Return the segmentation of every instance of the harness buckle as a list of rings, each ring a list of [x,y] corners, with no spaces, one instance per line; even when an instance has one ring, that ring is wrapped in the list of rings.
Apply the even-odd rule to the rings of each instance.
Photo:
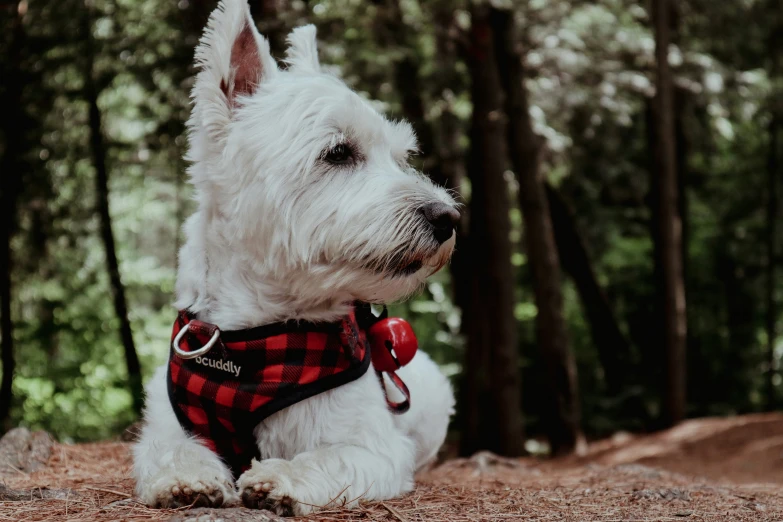
[[[220,330],[216,327],[214,333],[209,341],[202,347],[193,351],[185,351],[180,348],[179,345],[183,337],[190,327],[190,322],[182,327],[173,340],[171,346],[175,353],[181,358],[187,360],[202,356],[209,352],[217,342],[220,336]]]

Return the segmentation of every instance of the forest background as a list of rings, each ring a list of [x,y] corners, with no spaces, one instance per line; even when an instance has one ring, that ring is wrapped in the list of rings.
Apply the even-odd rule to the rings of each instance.
[[[391,309],[412,321],[422,349],[431,354],[455,382],[459,402],[451,436],[463,454],[486,448],[504,454],[572,452],[582,435],[600,437],[619,430],[650,431],[673,425],[685,418],[773,410],[781,406],[781,224],[780,220],[783,3],[779,0],[653,0],[523,0],[486,2],[454,0],[252,0],[250,10],[277,57],[283,57],[287,31],[306,22],[318,25],[322,62],[391,117],[409,119],[418,132],[422,152],[415,163],[437,182],[457,191],[465,204],[454,260],[413,299]],[[1,0],[0,5],[0,334],[1,345],[0,432],[18,424],[49,431],[65,442],[114,437],[139,418],[142,383],[165,358],[175,310],[171,307],[182,221],[193,209],[183,158],[194,48],[214,0]]]

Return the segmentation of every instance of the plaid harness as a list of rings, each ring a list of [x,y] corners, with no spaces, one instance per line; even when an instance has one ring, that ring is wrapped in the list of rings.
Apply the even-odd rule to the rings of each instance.
[[[368,370],[371,360],[367,336],[353,311],[339,323],[286,322],[235,331],[221,331],[214,325],[197,320],[188,311],[180,311],[174,325],[168,371],[168,395],[176,416],[185,430],[197,436],[229,466],[236,477],[248,468],[253,458],[259,457],[254,430],[265,418],[295,403],[360,378]],[[394,413],[402,413],[408,409],[408,389],[392,370],[387,373],[391,381],[407,398],[402,404],[386,400]],[[364,324],[363,309],[359,308],[360,318]]]

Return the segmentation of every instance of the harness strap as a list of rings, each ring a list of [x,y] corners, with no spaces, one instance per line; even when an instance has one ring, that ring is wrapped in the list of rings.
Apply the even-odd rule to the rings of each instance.
[[[266,417],[295,403],[360,378],[369,368],[372,359],[378,358],[376,371],[389,409],[393,414],[402,414],[410,408],[410,391],[394,370],[407,361],[398,361],[391,356],[392,350],[379,340],[371,344],[367,336],[368,329],[382,321],[389,321],[384,314],[377,319],[367,307],[360,306],[338,323],[278,323],[238,331],[222,331],[215,325],[198,320],[186,311],[181,311],[174,325],[168,371],[168,395],[176,416],[184,429],[199,438],[228,464],[235,476],[239,475],[259,453],[253,431]],[[384,373],[405,398],[400,402],[391,401],[383,378]],[[379,365],[380,357],[394,359],[396,366]]]
[[[402,414],[408,411],[410,407],[410,393],[407,386],[395,372],[381,372],[376,371],[376,374],[380,380],[387,404],[393,414]],[[405,397],[403,401],[398,402],[390,401],[383,377],[384,373],[386,374],[392,383],[403,395]]]

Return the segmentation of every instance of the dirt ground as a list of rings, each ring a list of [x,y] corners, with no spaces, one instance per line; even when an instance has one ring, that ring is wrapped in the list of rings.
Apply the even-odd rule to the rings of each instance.
[[[479,454],[470,459],[454,459],[420,475],[415,491],[399,499],[382,502],[367,502],[351,512],[334,507],[303,520],[421,522],[458,521],[783,521],[783,414],[766,414],[723,419],[694,419],[666,432],[643,436],[620,435],[591,444],[586,456],[546,461],[530,458],[515,460],[498,458],[490,454]],[[195,522],[246,520],[259,522],[278,519],[271,514],[238,508],[217,510],[152,510],[133,500],[128,443],[111,442],[71,446],[56,444],[47,466],[35,472],[18,471],[0,477],[0,498],[17,498],[0,502],[0,521],[108,521],[143,520]]]

